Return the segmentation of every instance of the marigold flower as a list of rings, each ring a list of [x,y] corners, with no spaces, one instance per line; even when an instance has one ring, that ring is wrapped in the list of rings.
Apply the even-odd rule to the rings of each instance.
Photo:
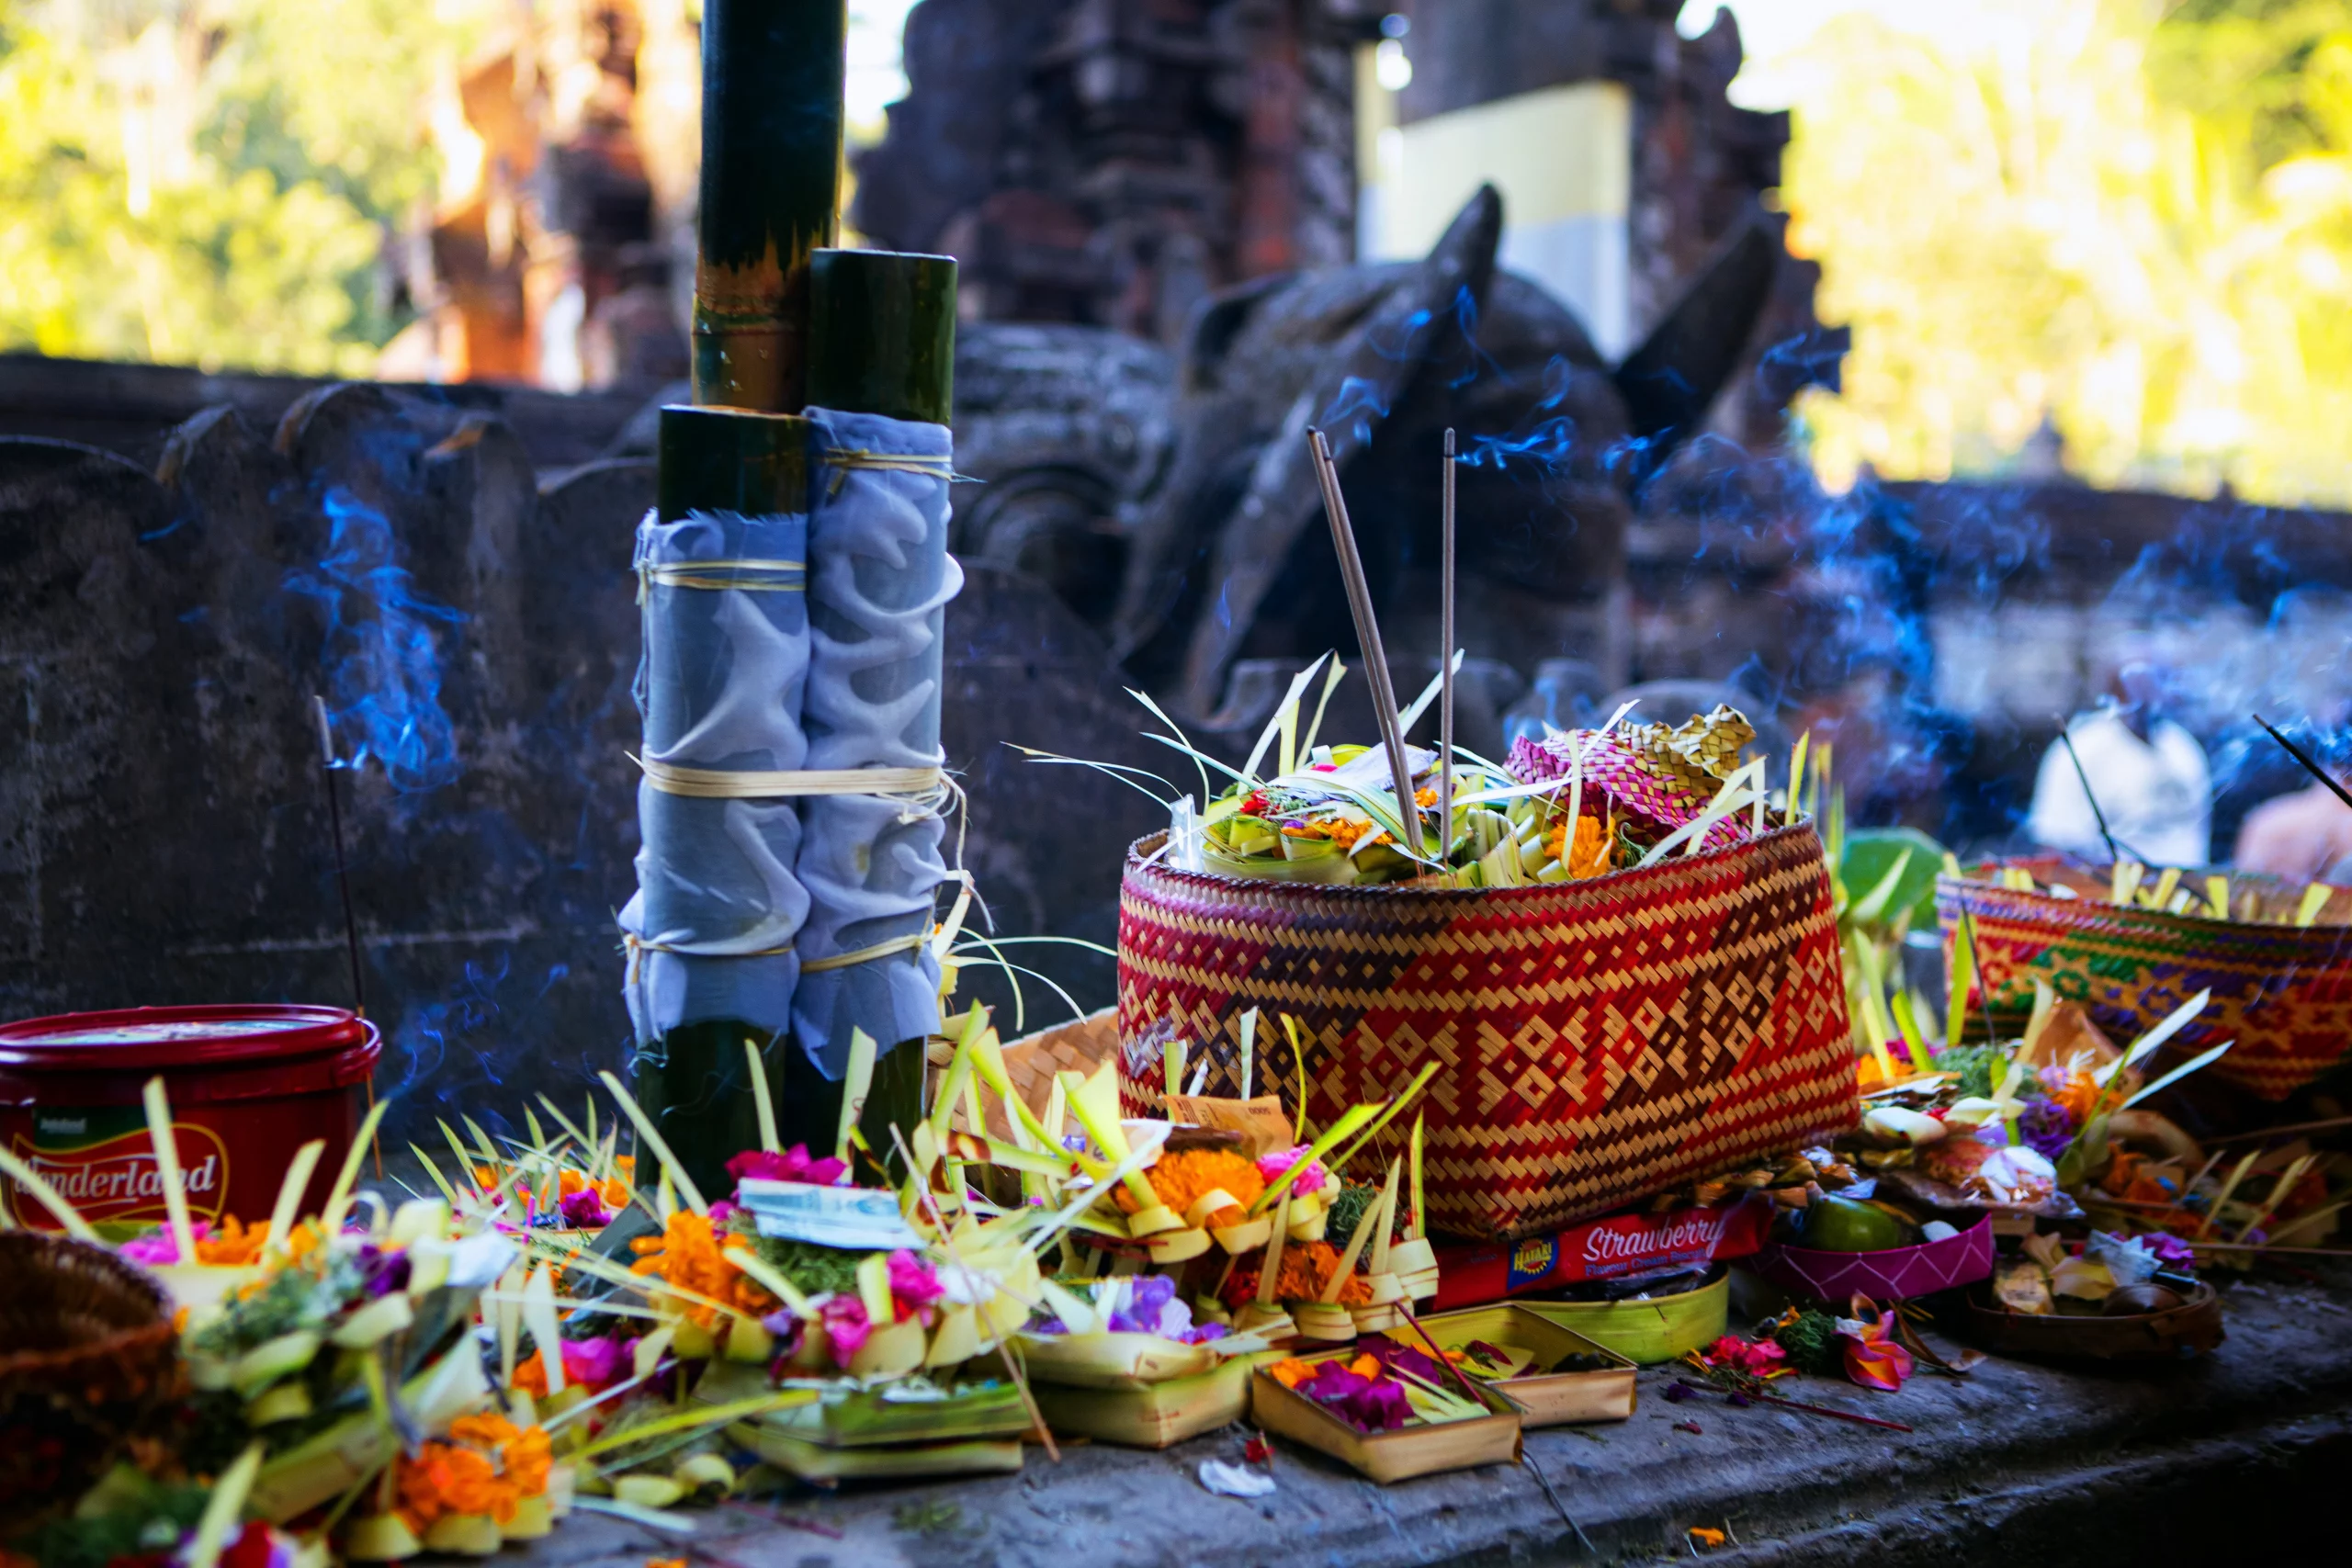
[[[1226,1149],[1204,1148],[1164,1153],[1156,1164],[1143,1173],[1161,1204],[1183,1215],[1204,1193],[1220,1189],[1246,1208],[1263,1192],[1266,1183],[1257,1166],[1247,1157]],[[1133,1213],[1140,1205],[1124,1184],[1114,1189],[1114,1199],[1125,1213]]]
[[[1555,822],[1545,833],[1544,848],[1552,860],[1567,862],[1570,878],[1580,879],[1598,875],[1609,871],[1608,836],[1602,821],[1596,816],[1581,815],[1576,820],[1572,852],[1568,847],[1568,829],[1565,819]]]
[[[1275,1299],[1279,1302],[1319,1300],[1340,1260],[1337,1251],[1325,1242],[1290,1243],[1285,1247],[1276,1281]],[[1222,1298],[1230,1307],[1256,1298],[1264,1256],[1261,1252],[1251,1265],[1238,1266],[1228,1277]],[[1344,1306],[1369,1305],[1371,1301],[1370,1284],[1361,1274],[1351,1272],[1340,1287],[1335,1303]]]
[[[673,1213],[661,1238],[640,1237],[629,1245],[639,1257],[631,1272],[657,1277],[676,1289],[705,1300],[684,1302],[684,1314],[705,1328],[716,1328],[723,1306],[754,1318],[763,1317],[781,1303],[724,1258],[725,1235],[716,1234],[707,1217],[682,1209]]]
[[[413,1457],[401,1455],[395,1468],[396,1510],[410,1529],[420,1536],[441,1517],[453,1515],[487,1515],[503,1525],[512,1520],[521,1499],[544,1494],[552,1467],[549,1439],[541,1427],[520,1428],[493,1410],[453,1420],[448,1438],[426,1440]]]

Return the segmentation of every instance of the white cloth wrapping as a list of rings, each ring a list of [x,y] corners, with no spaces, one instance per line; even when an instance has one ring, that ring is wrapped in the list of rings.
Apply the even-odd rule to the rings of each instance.
[[[707,566],[697,585],[664,584],[660,570],[707,563],[805,563],[808,520],[802,514],[754,516],[696,513],[667,525],[650,513],[638,532],[637,560],[644,595],[644,646],[637,689],[647,761],[712,771],[790,771],[806,765],[800,708],[810,656],[805,573],[772,567]],[[792,870],[801,847],[800,801],[700,798],[661,791],[650,778],[639,782],[639,887],[619,918],[631,941],[625,993],[641,1053],[652,1049],[674,1027],[712,1020],[739,1020],[775,1035],[787,1030],[799,963],[792,949],[810,902]],[[760,587],[711,587],[707,582],[758,582]]]
[[[803,713],[808,769],[922,768],[939,766],[944,607],[962,586],[962,572],[946,552],[951,432],[944,425],[811,409],[809,562],[810,659]],[[938,799],[844,795],[812,797],[801,803],[803,834],[794,869],[810,901],[796,943],[803,967],[793,1006],[796,1038],[830,1079],[843,1076],[853,1026],[863,1028],[883,1049],[937,1031],[939,969],[926,944],[902,948],[843,965],[809,970],[807,965],[924,934],[933,923],[936,889],[948,875],[940,853],[944,827]],[[918,459],[907,468],[884,467],[891,457]]]

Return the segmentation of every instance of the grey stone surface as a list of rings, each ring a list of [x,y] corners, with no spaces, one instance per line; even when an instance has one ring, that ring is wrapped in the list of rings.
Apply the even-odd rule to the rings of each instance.
[[[820,1568],[874,1563],[999,1568],[1042,1563],[1210,1565],[1219,1568],[1641,1562],[1690,1556],[1689,1528],[1726,1529],[1733,1539],[1708,1557],[1736,1564],[2038,1564],[2341,1561],[2341,1480],[2352,1453],[2352,1276],[2337,1270],[2323,1284],[2247,1284],[2228,1290],[2229,1341],[2211,1359],[2134,1370],[2067,1370],[1990,1359],[1962,1380],[1922,1374],[1894,1396],[1807,1377],[1775,1385],[1788,1396],[1900,1420],[1917,1428],[1907,1435],[1783,1411],[1662,1399],[1671,1368],[1643,1372],[1636,1413],[1627,1423],[1529,1433],[1524,1450],[1583,1533],[1580,1541],[1525,1467],[1497,1466],[1380,1487],[1278,1438],[1274,1495],[1247,1502],[1209,1495],[1194,1477],[1201,1458],[1240,1459],[1238,1427],[1159,1453],[1076,1447],[1057,1465],[1034,1450],[1021,1476],[912,1485],[869,1485],[775,1506],[801,1529],[740,1506],[699,1514],[693,1538],[666,1538],[614,1519],[571,1519],[527,1561],[596,1568],[678,1552],[721,1568]]]

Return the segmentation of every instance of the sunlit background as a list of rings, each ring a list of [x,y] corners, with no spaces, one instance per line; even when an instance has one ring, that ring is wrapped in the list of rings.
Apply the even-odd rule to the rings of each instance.
[[[1822,265],[1818,317],[1854,331],[1841,393],[1806,392],[1796,432],[1826,482],[2064,470],[2093,483],[2279,502],[2352,505],[2352,8],[2333,0],[1743,0],[1733,6],[1749,55],[1734,100],[1794,115],[1780,202],[1792,215],[1791,248]],[[531,249],[537,214],[506,121],[527,112],[537,144],[593,145],[600,125],[625,123],[662,222],[692,210],[695,0],[642,0],[629,38],[611,38],[593,6],[541,3],[524,48],[507,0],[0,0],[0,348],[84,357],[424,379],[509,378],[568,389],[610,378],[583,321],[578,266]],[[905,92],[897,40],[912,0],[855,0],[848,95],[854,141],[879,137],[887,106]],[[535,327],[510,344],[452,336],[447,308],[470,255],[492,281],[521,246],[514,277]],[[1611,294],[1606,254],[1555,252],[1604,347],[1639,329]],[[1363,249],[1422,243],[1396,191],[1363,205]],[[1362,102],[1366,189],[1383,178],[1378,102]],[[1410,36],[1382,45],[1375,79],[1393,88],[1410,69]],[[1713,0],[1691,0],[1681,27],[1695,35],[1713,20]],[[1473,182],[1485,171],[1457,159],[1449,179]],[[641,287],[677,300],[677,277]]]

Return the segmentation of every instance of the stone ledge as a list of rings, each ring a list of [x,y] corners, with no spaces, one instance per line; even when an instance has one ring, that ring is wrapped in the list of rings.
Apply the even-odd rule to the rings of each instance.
[[[2325,1283],[2229,1287],[2229,1341],[2205,1360],[2132,1371],[2075,1371],[1990,1359],[1963,1381],[1922,1374],[1896,1396],[1804,1379],[1792,1395],[1911,1423],[1907,1435],[1775,1409],[1664,1400],[1669,1369],[1645,1371],[1635,1416],[1610,1427],[1531,1432],[1526,1446],[1593,1548],[1589,1553],[1522,1469],[1492,1467],[1383,1488],[1278,1439],[1275,1495],[1248,1503],[1206,1494],[1193,1473],[1202,1457],[1238,1457],[1238,1433],[1216,1434],[1158,1455],[1094,1446],[1068,1450],[1057,1467],[1035,1451],[1022,1477],[852,1490],[786,1508],[842,1535],[779,1527],[745,1507],[702,1513],[696,1536],[673,1539],[610,1518],[577,1517],[526,1554],[532,1563],[629,1567],[692,1547],[691,1560],[725,1568],[844,1568],[853,1563],[1100,1566],[1208,1562],[1220,1568],[1583,1562],[1688,1557],[1688,1527],[1730,1528],[1741,1544],[1708,1555],[1736,1564],[2182,1562],[2184,1548],[2234,1556],[2341,1540],[2336,1515],[2352,1450],[2352,1310],[2342,1304],[2352,1270],[2335,1270]],[[907,1514],[953,1504],[957,1521],[929,1532],[897,1526]]]

